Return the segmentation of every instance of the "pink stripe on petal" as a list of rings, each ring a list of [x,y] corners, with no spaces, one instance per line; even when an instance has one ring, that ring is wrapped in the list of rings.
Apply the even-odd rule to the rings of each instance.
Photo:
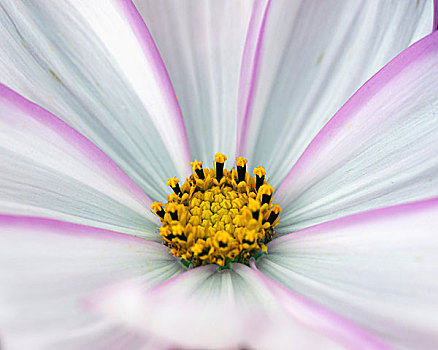
[[[271,0],[254,2],[252,17],[250,22],[243,55],[240,79],[238,101],[237,122],[238,126],[237,133],[237,145],[236,156],[245,153],[243,148],[246,140],[246,130],[248,126],[255,86],[257,83],[257,75],[260,61],[260,52],[262,47],[264,30]]]
[[[277,297],[277,301],[283,305],[284,309],[300,322],[314,330],[323,334],[350,349],[388,349],[389,347],[356,325],[325,308],[305,298],[294,292],[260,272],[252,260],[251,267],[256,276],[267,289]]]
[[[402,218],[409,214],[419,213],[426,210],[435,209],[438,211],[438,198],[433,198],[427,200],[411,202],[367,211],[339,218],[309,227],[302,230],[279,237],[273,240],[270,244],[274,245],[278,245],[291,239],[294,239],[293,235],[300,234],[306,235],[309,234],[319,234],[329,230],[334,230],[351,226],[357,226],[372,222],[381,220]]]
[[[170,260],[174,260],[172,256],[169,253],[169,249],[162,244],[141,238],[119,232],[73,223],[46,218],[0,214],[0,226],[4,228],[9,227],[16,228],[18,227],[28,231],[37,230],[42,230],[53,233],[64,235],[68,235],[81,236],[114,241],[122,241],[131,242],[135,244],[147,245],[163,251],[163,257],[168,256]]]
[[[116,163],[111,160],[108,156],[85,137],[60,119],[36,104],[28,100],[4,85],[0,83],[0,97],[8,102],[39,122],[57,133],[81,151],[87,159],[91,159],[94,163],[106,173],[116,180],[138,200],[144,203],[148,208],[152,202],[149,198],[124,172]]]
[[[146,24],[139,13],[132,0],[118,0],[139,42],[143,45],[144,53],[150,60],[154,62],[157,69],[156,72],[163,89],[168,97],[168,101],[170,108],[175,112],[171,115],[175,117],[175,123],[180,134],[183,135],[183,144],[181,148],[182,153],[182,157],[186,158],[187,168],[187,172],[190,173],[190,169],[189,162],[191,158],[186,129],[184,121],[180,107],[177,101],[176,95],[166,68],[161,56]]]

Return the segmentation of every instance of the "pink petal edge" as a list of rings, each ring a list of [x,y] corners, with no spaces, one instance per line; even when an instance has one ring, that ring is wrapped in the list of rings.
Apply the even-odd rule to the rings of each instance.
[[[308,162],[311,162],[312,157],[317,154],[319,150],[324,148],[326,142],[332,138],[337,134],[337,130],[349,122],[351,115],[385,87],[388,82],[395,76],[415,61],[425,58],[432,51],[438,51],[438,31],[435,31],[411,46],[398,55],[366,82],[341,108],[320,131],[308,146],[279,187],[277,191],[277,195],[284,191],[284,188],[291,185],[295,177],[303,176]]]
[[[432,31],[434,31],[438,30],[438,0],[434,0],[434,13],[433,26]]]
[[[163,255],[171,257],[169,253],[169,249],[162,244],[131,235],[99,228],[89,226],[80,224],[61,221],[54,219],[36,217],[15,215],[8,215],[0,214],[0,227],[19,227],[25,229],[43,229],[48,232],[56,234],[80,236],[93,237],[98,239],[111,240],[120,240],[130,242],[134,244],[148,245],[152,245],[163,251]]]
[[[250,265],[256,276],[261,282],[272,294],[276,295],[279,301],[283,304],[285,309],[295,308],[294,313],[298,309],[292,305],[297,305],[310,314],[316,315],[321,324],[307,323],[300,320],[308,327],[312,328],[317,331],[345,346],[352,349],[386,349],[390,348],[358,326],[325,308],[295,293],[284,286],[268,277],[258,270],[254,261],[250,261]]]
[[[246,135],[245,131],[247,128],[251,111],[254,88],[257,82],[260,59],[260,52],[262,47],[264,31],[271,0],[266,0],[263,5],[261,1],[255,1],[246,39],[243,53],[238,95],[237,128],[236,156],[244,151],[242,148],[245,143]]]
[[[179,118],[174,120],[182,136],[184,146],[181,151],[184,152],[184,156],[187,160],[188,173],[190,173],[189,163],[191,156],[186,129],[183,116],[171,81],[163,60],[146,24],[137,9],[132,0],[118,0],[119,4],[132,28],[138,40],[142,45],[145,56],[155,63],[157,67],[157,75],[163,89],[169,97],[168,102],[175,111],[175,115]]]
[[[387,207],[375,209],[342,217],[315,225],[296,232],[290,233],[279,237],[275,239],[270,243],[281,244],[281,241],[291,239],[296,233],[305,234],[320,233],[329,230],[335,230],[342,227],[360,225],[370,221],[374,221],[391,217],[395,219],[398,217],[402,217],[409,213],[413,213],[425,210],[431,208],[436,208],[438,213],[438,198],[432,198],[432,199],[410,202]]]
[[[148,208],[152,201],[130,177],[113,161],[102,151],[84,136],[71,127],[60,119],[41,107],[25,98],[6,86],[0,83],[0,96],[4,98],[14,106],[21,110],[31,118],[33,118],[63,137],[63,138],[76,147],[84,154],[84,157],[90,159],[125,188],[136,198],[145,204]]]

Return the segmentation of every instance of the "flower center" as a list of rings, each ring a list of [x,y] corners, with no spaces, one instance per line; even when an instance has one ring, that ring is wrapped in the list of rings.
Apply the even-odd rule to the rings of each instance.
[[[266,245],[274,236],[274,227],[278,224],[281,208],[276,204],[272,204],[272,196],[274,189],[265,179],[266,172],[263,167],[258,166],[253,170],[254,177],[247,173],[246,168],[247,161],[242,156],[236,159],[237,169],[228,170],[223,168],[227,158],[218,152],[215,156],[215,168],[203,169],[202,162],[195,161],[191,163],[194,172],[184,183],[180,188],[178,178],[168,179],[167,185],[172,188],[174,193],[167,196],[167,202],[164,206],[158,202],[154,202],[151,207],[162,223],[160,233],[164,245],[168,246],[174,256],[183,260],[187,265],[191,263],[195,267],[208,264],[216,264],[223,267],[232,262],[236,262],[248,264],[250,259],[254,254],[267,251]]]

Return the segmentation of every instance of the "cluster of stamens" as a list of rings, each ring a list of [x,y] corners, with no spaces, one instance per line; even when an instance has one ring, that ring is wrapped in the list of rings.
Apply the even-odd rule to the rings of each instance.
[[[258,166],[253,170],[254,177],[247,173],[246,168],[247,161],[242,157],[236,159],[237,169],[228,170],[223,168],[227,158],[218,152],[215,156],[215,168],[204,169],[201,162],[195,161],[191,163],[194,173],[179,187],[179,180],[175,177],[168,180],[167,185],[172,188],[173,193],[167,196],[167,205],[155,201],[151,207],[154,212],[161,220],[160,232],[164,245],[168,246],[174,256],[195,267],[208,264],[216,264],[223,267],[232,262],[248,264],[250,259],[254,254],[267,251],[266,244],[273,239],[274,232],[273,228],[278,224],[281,208],[277,205],[272,203],[272,196],[274,189],[265,179],[266,172],[263,167]]]

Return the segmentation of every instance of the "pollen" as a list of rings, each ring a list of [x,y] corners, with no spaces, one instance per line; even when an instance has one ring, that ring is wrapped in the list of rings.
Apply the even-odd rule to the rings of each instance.
[[[240,157],[236,159],[236,169],[226,170],[223,165],[227,159],[225,155],[216,152],[215,157],[215,167],[209,169],[203,168],[203,162],[195,160],[191,164],[194,173],[179,187],[179,181],[176,177],[169,179],[166,184],[172,188],[173,193],[167,196],[167,204],[155,202],[151,205],[152,211],[159,217],[162,225],[159,229],[163,244],[168,247],[174,256],[181,259],[186,265],[190,264],[194,267],[210,264],[214,264],[225,267],[232,263],[238,263],[249,264],[250,259],[255,255],[268,252],[266,244],[274,237],[274,227],[278,225],[281,208],[273,202],[274,187],[267,183],[265,169],[259,165],[253,170],[254,178],[246,170],[247,159]]]

